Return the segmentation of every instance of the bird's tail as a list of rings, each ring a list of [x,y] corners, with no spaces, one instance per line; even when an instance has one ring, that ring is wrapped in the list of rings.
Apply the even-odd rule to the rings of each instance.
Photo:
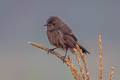
[[[86,48],[79,44],[77,44],[84,54],[88,54],[86,53],[90,54],[90,53]]]

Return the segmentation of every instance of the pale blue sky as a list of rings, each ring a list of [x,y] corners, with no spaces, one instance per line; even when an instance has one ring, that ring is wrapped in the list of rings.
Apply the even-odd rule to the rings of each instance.
[[[94,80],[98,79],[98,74],[99,68],[98,64],[99,59],[98,52],[98,43],[97,38],[99,33],[101,33],[103,38],[104,66],[104,79],[107,79],[109,74],[109,70],[112,65],[115,66],[115,75],[114,80],[118,80],[118,75],[120,76],[120,42],[120,1],[118,0],[0,0],[0,67],[0,79],[3,80],[58,80],[73,80],[73,78],[68,68],[60,61],[56,58],[54,56],[45,54],[46,52],[30,46],[26,43],[29,41],[33,41],[49,47],[50,48],[54,48],[49,43],[47,39],[46,32],[46,28],[44,27],[43,26],[48,17],[53,16],[58,16],[62,19],[72,28],[73,32],[77,37],[79,41],[82,45],[85,45],[91,53],[91,54],[86,56],[88,63],[89,70],[92,78],[90,79]],[[71,57],[75,56],[70,53]],[[61,52],[61,49],[57,51]],[[63,54],[64,56],[64,51]]]

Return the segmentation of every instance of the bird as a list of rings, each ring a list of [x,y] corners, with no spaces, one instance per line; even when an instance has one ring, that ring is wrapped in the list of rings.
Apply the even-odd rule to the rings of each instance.
[[[52,49],[48,49],[51,51],[55,50],[55,49],[59,48],[65,51],[65,56],[63,58],[63,62],[64,60],[65,59],[67,55],[67,51],[70,50],[72,53],[73,51],[73,49],[76,48],[77,50],[76,44],[78,44],[80,49],[81,49],[84,54],[90,53],[86,48],[79,44],[77,39],[73,33],[72,30],[60,17],[56,16],[50,16],[47,20],[45,25],[43,25],[47,27],[47,30],[46,31],[48,39],[51,45],[52,43],[52,45],[56,47]]]

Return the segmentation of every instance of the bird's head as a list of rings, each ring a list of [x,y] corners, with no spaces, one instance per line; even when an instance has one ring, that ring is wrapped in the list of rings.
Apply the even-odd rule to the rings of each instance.
[[[47,26],[47,29],[50,30],[55,29],[53,28],[59,27],[63,24],[64,24],[62,20],[57,16],[51,16],[51,18],[50,16],[46,22],[46,25],[43,26]]]

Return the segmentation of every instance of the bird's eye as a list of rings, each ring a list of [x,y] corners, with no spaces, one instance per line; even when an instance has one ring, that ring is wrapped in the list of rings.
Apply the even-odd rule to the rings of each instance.
[[[55,23],[52,23],[52,25],[55,25]]]

